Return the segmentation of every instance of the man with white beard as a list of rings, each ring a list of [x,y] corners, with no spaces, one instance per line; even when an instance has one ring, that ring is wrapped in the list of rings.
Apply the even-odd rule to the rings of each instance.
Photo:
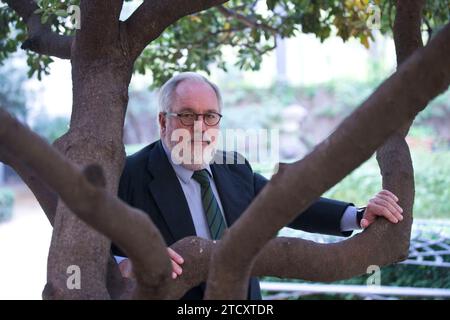
[[[222,98],[217,86],[204,77],[195,73],[185,72],[172,78],[160,89],[159,110],[160,139],[128,157],[119,185],[119,197],[129,204],[142,210],[148,214],[163,236],[168,246],[185,237],[194,235],[208,239],[220,239],[225,229],[233,224],[267,183],[267,179],[253,171],[247,161],[236,161],[243,158],[234,153],[235,162],[223,161],[224,153],[216,150],[222,106]],[[353,230],[368,227],[378,216],[383,217],[395,224],[403,219],[397,197],[387,190],[382,190],[371,199],[366,207],[356,208],[351,203],[322,198],[319,199],[287,226],[309,232],[345,236],[350,236]],[[132,264],[117,247],[112,247],[123,276],[133,277]],[[183,258],[171,249],[167,249],[173,265],[172,279],[182,275]],[[259,284],[255,277],[250,279],[248,299],[261,299]],[[190,290],[183,298],[188,299],[202,299],[205,287],[203,284]]]

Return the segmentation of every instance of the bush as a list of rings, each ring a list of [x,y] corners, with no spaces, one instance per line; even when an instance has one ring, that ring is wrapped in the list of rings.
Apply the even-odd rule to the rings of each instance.
[[[422,219],[450,219],[450,204],[448,200],[450,196],[450,164],[449,151],[428,152],[417,150],[412,150],[412,156],[414,168],[415,180],[415,188],[414,217]],[[381,181],[378,164],[373,156],[372,158],[349,175],[325,194],[326,197],[354,202],[357,205],[365,205],[370,198],[381,189]]]
[[[0,222],[9,220],[11,218],[14,201],[14,194],[10,189],[4,188],[0,188]]]
[[[415,178],[415,190],[414,217],[422,219],[441,219],[446,220],[450,219],[450,187],[450,151],[440,151],[430,152],[411,149]],[[328,198],[351,202],[358,206],[363,206],[382,188],[380,172],[376,159],[372,157],[324,194],[324,196]],[[258,164],[251,164],[254,170],[270,178],[275,164],[263,166]]]
[[[45,113],[41,113],[34,119],[34,123],[32,127],[33,130],[50,143],[53,143],[56,139],[60,137],[68,130],[69,124],[69,119],[63,116],[51,117]]]
[[[436,267],[412,265],[400,264],[388,266],[381,268],[381,286],[392,287],[404,287],[427,288],[450,288],[450,273],[447,267]],[[302,300],[309,299],[335,299],[354,300],[361,299],[364,297],[354,294],[315,294],[298,298]],[[347,285],[366,285],[370,274],[356,277],[350,279],[333,282],[332,284]],[[287,279],[280,279],[272,277],[265,277],[262,281],[269,281],[297,283],[312,283],[307,281]],[[397,298],[404,299],[434,299],[434,297],[428,297],[396,296]],[[263,292],[263,296],[267,296],[274,293]],[[331,283],[322,283],[326,285]]]

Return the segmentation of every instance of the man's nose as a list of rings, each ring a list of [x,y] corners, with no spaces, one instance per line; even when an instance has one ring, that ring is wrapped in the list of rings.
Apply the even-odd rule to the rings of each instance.
[[[202,115],[198,115],[196,120],[194,124],[194,130],[201,130],[202,134],[204,132],[208,129],[207,125],[206,125],[203,117],[205,117]]]

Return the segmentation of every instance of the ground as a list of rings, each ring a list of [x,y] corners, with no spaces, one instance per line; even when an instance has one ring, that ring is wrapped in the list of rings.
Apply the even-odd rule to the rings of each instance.
[[[7,222],[0,223],[0,255],[1,259],[0,276],[0,300],[9,299],[40,299],[46,280],[47,257],[51,239],[52,228],[46,217],[29,189],[21,183],[16,186],[13,186],[16,196],[12,219]]]

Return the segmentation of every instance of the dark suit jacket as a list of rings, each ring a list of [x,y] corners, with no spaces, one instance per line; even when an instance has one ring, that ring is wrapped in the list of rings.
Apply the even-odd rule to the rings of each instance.
[[[122,174],[119,186],[119,197],[132,206],[140,209],[148,214],[161,233],[168,246],[185,237],[196,235],[194,226],[186,199],[178,179],[167,157],[160,139],[127,158],[125,167]],[[229,226],[235,222],[269,180],[254,172],[246,160],[244,164],[212,164],[211,169],[223,208],[225,217]],[[340,223],[342,215],[349,203],[321,198],[287,226],[311,232],[334,235],[347,236],[352,232],[344,233],[340,232]],[[261,299],[259,284],[256,278],[252,278],[249,285],[249,299]],[[202,299],[204,290],[204,285],[190,290],[183,298],[188,299]],[[124,255],[120,250],[113,245],[113,254]]]

